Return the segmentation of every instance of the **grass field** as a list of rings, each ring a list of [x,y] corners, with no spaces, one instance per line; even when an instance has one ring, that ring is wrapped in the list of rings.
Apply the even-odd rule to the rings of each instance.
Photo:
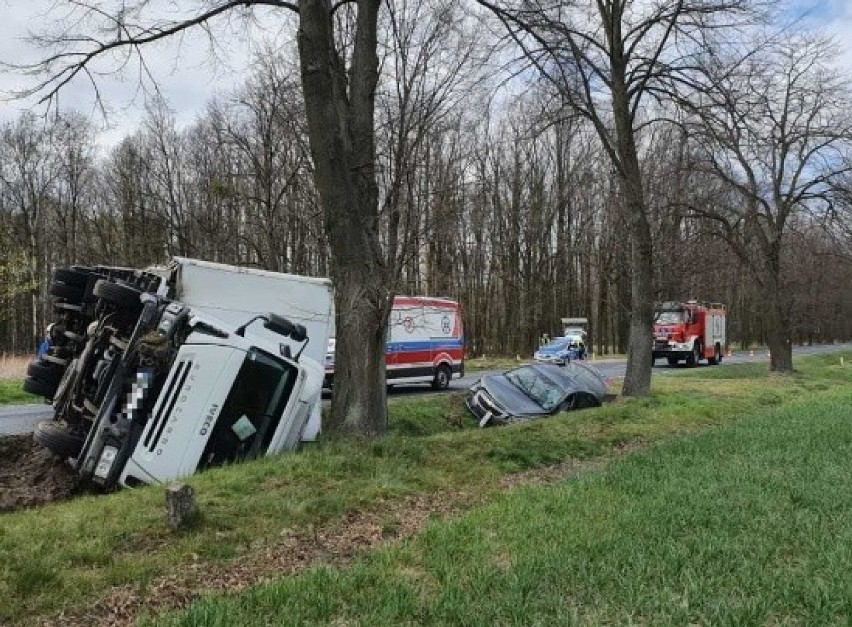
[[[277,624],[444,625],[552,625],[563,624],[730,625],[785,624],[822,625],[846,623],[852,614],[852,480],[848,474],[852,451],[852,391],[845,389],[813,401],[806,400],[746,418],[736,425],[692,438],[677,439],[613,464],[606,472],[553,486],[520,489],[455,520],[431,524],[422,535],[403,545],[374,554],[348,568],[320,568],[232,597],[209,598],[160,624],[212,626]]]
[[[12,404],[23,404],[43,402],[43,398],[30,394],[24,391],[21,386],[21,380],[10,379],[6,380],[0,379],[0,406]]]
[[[852,551],[852,504],[846,472],[852,453],[852,371],[836,355],[796,360],[802,371],[791,377],[766,376],[764,364],[729,365],[656,380],[652,396],[506,429],[476,430],[456,395],[403,400],[391,404],[391,435],[376,443],[326,442],[296,454],[193,476],[202,516],[190,530],[175,534],[165,526],[161,487],[94,497],[0,516],[0,623],[21,623],[49,617],[62,624],[103,622],[149,609],[168,623],[203,625],[264,624],[543,624],[598,623],[681,624],[820,623],[839,619],[846,608]],[[180,614],[160,615],[205,592],[212,594]],[[638,450],[602,471],[607,461]]]

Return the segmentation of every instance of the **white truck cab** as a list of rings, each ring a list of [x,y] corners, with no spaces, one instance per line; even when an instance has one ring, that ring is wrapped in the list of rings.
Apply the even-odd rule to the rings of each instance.
[[[319,412],[324,366],[305,352],[310,343],[308,327],[276,313],[256,313],[272,296],[263,293],[254,303],[245,298],[241,304],[254,312],[221,308],[229,317],[215,315],[207,303],[197,304],[174,300],[175,288],[164,289],[158,276],[145,272],[140,276],[127,274],[125,269],[78,268],[57,274],[67,280],[80,280],[80,303],[58,303],[60,311],[72,311],[73,317],[65,316],[62,328],[74,328],[73,339],[57,349],[56,359],[64,361],[62,371],[48,381],[36,380],[49,393],[55,409],[55,419],[38,425],[34,438],[70,463],[83,480],[107,489],[165,482],[211,468],[296,448],[312,428],[309,421]],[[299,300],[300,313],[315,305],[320,313],[311,320],[324,345],[327,334],[322,312],[330,310],[330,287],[314,278],[311,297]],[[264,276],[261,284],[269,288],[305,284],[304,277]],[[236,270],[219,266],[214,268],[221,278],[232,279]],[[44,367],[38,366],[33,375],[43,376]]]
[[[111,487],[115,482],[126,487],[164,482],[207,469],[296,448],[312,410],[319,401],[323,377],[320,365],[307,358],[296,361],[256,337],[244,338],[217,325],[223,336],[196,331],[191,332],[179,350],[159,390],[152,388],[157,375],[144,367],[136,371],[122,407],[98,416],[76,465],[82,476],[103,487]],[[192,322],[212,326],[209,318]]]

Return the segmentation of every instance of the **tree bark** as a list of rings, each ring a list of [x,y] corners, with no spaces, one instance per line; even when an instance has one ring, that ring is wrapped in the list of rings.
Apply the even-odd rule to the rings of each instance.
[[[650,390],[653,335],[653,251],[651,233],[643,190],[642,177],[630,113],[630,104],[624,79],[624,67],[615,60],[613,70],[612,105],[616,131],[616,148],[620,162],[619,174],[622,180],[623,192],[630,231],[631,293],[630,331],[626,369],[622,392],[626,396],[646,396]]]
[[[300,3],[300,24],[298,36],[301,72],[316,186],[322,201],[325,230],[331,249],[331,276],[335,285],[336,335],[336,367],[330,421],[324,426],[328,432],[367,437],[379,436],[386,431],[385,337],[392,296],[378,234],[378,192],[375,178],[374,97],[378,74],[376,35],[379,0],[359,0],[354,50],[348,78],[333,38],[330,0],[305,0]]]

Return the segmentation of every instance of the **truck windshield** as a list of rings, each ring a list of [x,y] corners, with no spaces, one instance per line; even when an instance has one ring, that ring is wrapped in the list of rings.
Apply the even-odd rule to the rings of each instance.
[[[288,401],[297,376],[297,368],[254,347],[248,352],[222,408],[198,465],[198,471],[264,455],[278,426]]]
[[[681,324],[684,320],[684,311],[673,311],[669,310],[667,311],[658,311],[656,315],[655,322],[657,324]]]

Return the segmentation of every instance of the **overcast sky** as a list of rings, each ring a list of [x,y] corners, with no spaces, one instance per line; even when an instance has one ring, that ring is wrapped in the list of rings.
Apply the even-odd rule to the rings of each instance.
[[[286,10],[267,9],[254,12],[259,22],[246,30],[243,19],[221,20],[217,23],[220,43],[219,62],[212,62],[207,38],[201,32],[146,48],[146,62],[156,77],[161,92],[174,112],[179,126],[191,123],[214,94],[227,92],[241,85],[247,76],[253,55],[260,49],[275,47],[289,54],[296,54],[292,16]],[[40,58],[42,54],[27,42],[28,30],[43,30],[45,25],[63,25],[64,10],[62,0],[0,0],[0,62],[20,64]],[[120,76],[107,75],[97,78],[102,99],[110,109],[108,125],[100,139],[103,144],[110,145],[139,127],[146,96],[137,89],[138,65],[133,64]],[[787,16],[798,19],[796,28],[826,28],[837,37],[843,49],[843,63],[852,76],[852,0],[792,0]],[[9,101],[5,99],[9,94],[34,86],[36,78],[0,68],[0,121],[12,120],[27,108],[42,113],[45,108],[36,106],[35,99]],[[90,115],[97,124],[104,125],[103,117],[94,110],[93,88],[86,80],[75,80],[60,92],[60,103],[63,108],[72,108]],[[152,9],[163,14],[178,12],[177,5],[190,9],[202,3],[198,0],[152,0]],[[101,64],[100,69],[109,70],[111,66]]]

